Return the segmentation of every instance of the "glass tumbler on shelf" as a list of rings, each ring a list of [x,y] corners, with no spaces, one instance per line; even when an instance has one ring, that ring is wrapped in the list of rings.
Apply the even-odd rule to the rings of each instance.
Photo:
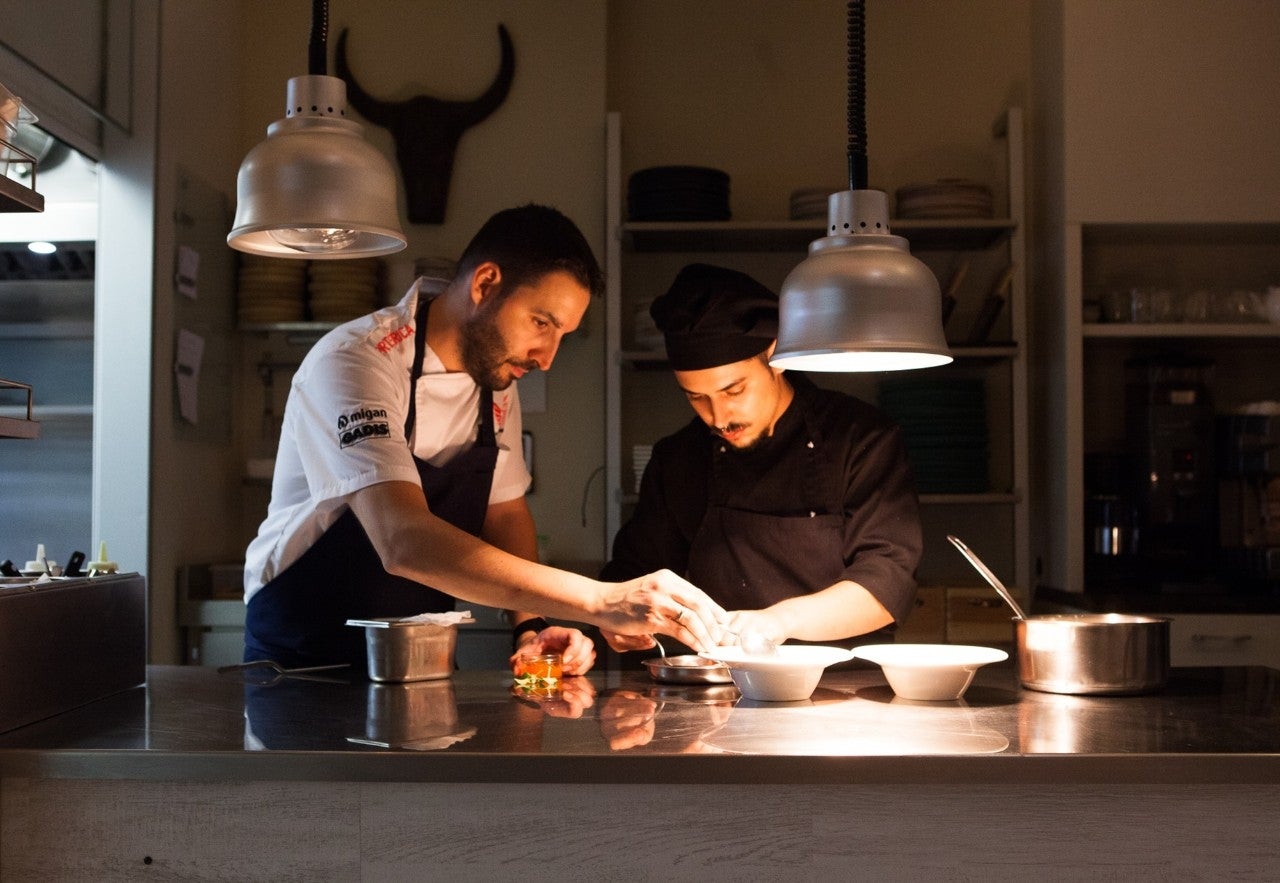
[[[1103,321],[1110,323],[1125,323],[1134,321],[1133,299],[1131,290],[1126,288],[1117,288],[1106,291],[1101,297],[1101,317]]]
[[[1205,289],[1196,289],[1183,294],[1181,306],[1181,321],[1191,323],[1203,323],[1209,320],[1210,312],[1211,293]]]
[[[1214,321],[1226,323],[1248,323],[1262,320],[1264,315],[1258,293],[1243,289],[1215,291],[1212,309]]]
[[[1266,317],[1270,323],[1280,324],[1280,286],[1269,286],[1266,293],[1263,303]]]
[[[1151,323],[1166,323],[1172,321],[1175,317],[1175,299],[1172,290],[1166,288],[1155,287],[1141,289],[1143,295],[1141,303],[1143,311],[1139,321]]]

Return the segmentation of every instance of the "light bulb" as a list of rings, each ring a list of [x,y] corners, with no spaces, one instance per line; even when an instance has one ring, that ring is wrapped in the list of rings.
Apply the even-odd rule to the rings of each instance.
[[[359,236],[359,231],[341,228],[281,228],[268,231],[272,239],[284,246],[304,253],[322,253],[339,251],[350,247]]]

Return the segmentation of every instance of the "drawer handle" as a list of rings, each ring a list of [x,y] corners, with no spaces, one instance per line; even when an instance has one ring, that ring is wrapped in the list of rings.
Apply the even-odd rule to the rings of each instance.
[[[1228,644],[1238,646],[1251,641],[1253,637],[1251,634],[1219,635],[1196,633],[1191,635],[1191,640],[1193,644],[1208,645],[1221,645]]]

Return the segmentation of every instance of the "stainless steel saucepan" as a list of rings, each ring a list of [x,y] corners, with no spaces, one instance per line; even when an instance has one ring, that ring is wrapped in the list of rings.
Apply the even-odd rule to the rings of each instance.
[[[1013,608],[1019,682],[1026,688],[1050,693],[1111,695],[1138,694],[1162,689],[1167,682],[1169,666],[1170,620],[1161,617],[1115,613],[1081,614],[1025,615],[999,580],[961,540],[949,535],[949,540]]]

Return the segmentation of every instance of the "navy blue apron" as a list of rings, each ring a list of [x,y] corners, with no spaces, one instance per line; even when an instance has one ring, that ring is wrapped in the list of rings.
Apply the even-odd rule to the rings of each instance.
[[[722,503],[715,490],[723,459],[714,452],[707,485],[708,508],[690,546],[687,578],[728,610],[765,608],[784,599],[821,590],[841,579],[844,571],[844,525],[841,470],[827,453],[823,437],[810,425],[806,413],[803,439],[806,451],[801,501],[806,511],[792,515],[775,515],[736,509]],[[845,639],[818,642],[824,645],[848,647],[893,640],[891,627]],[[792,639],[790,643],[813,643]]]
[[[736,509],[723,504],[716,488],[724,462],[718,451],[713,454],[707,482],[707,508],[689,550],[688,578],[729,610],[762,608],[787,598],[816,591],[838,581],[843,571],[843,506],[838,493],[842,485],[837,467],[827,458],[819,437],[810,430],[800,437],[806,441],[801,498],[804,514],[775,515]],[[728,443],[717,440],[712,443],[724,450]]]
[[[454,610],[455,599],[444,592],[386,572],[377,553],[354,513],[348,508],[301,557],[265,585],[248,601],[244,660],[271,659],[287,667],[347,662],[357,669],[367,668],[364,630],[344,625],[348,618],[395,617]],[[479,431],[476,443],[439,468],[414,456],[425,496],[434,515],[477,537],[484,524],[498,451],[493,424],[492,391],[482,387],[479,406]],[[430,300],[424,300],[416,314],[415,345],[405,437],[412,440],[416,414],[416,384],[421,375]]]

